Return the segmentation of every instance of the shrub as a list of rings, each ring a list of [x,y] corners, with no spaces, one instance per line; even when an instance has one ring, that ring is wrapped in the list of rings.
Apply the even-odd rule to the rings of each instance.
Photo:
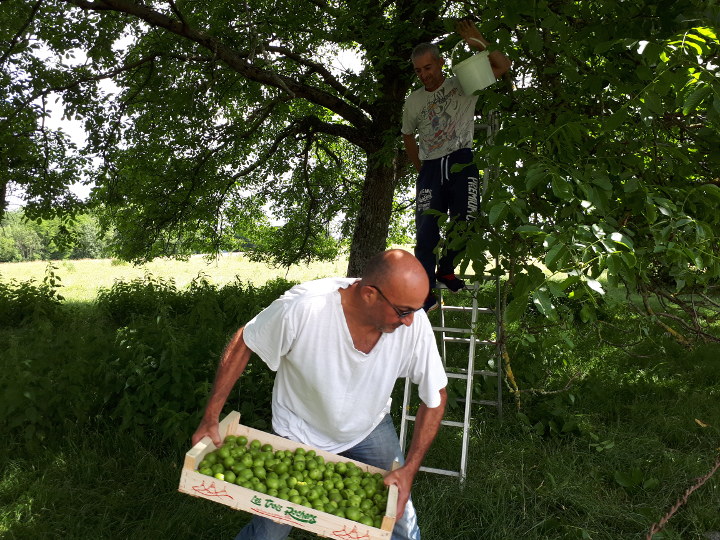
[[[126,284],[119,283],[103,293],[103,299],[98,302],[114,321],[124,320],[130,322],[117,330],[112,359],[107,366],[99,366],[99,377],[107,381],[105,411],[119,423],[119,429],[141,433],[145,432],[166,440],[185,443],[199,421],[210,390],[217,364],[228,338],[238,328],[293,284],[283,280],[275,280],[260,289],[237,281],[219,289],[199,275],[186,290],[176,292],[172,283],[159,281],[149,277]],[[270,405],[273,376],[260,362],[254,363],[245,373],[242,403],[233,403],[231,398],[228,406],[241,408],[244,423],[265,429]]]
[[[58,292],[60,285],[60,279],[55,273],[56,269],[53,265],[48,265],[45,276],[42,283],[38,284],[33,280],[22,282],[12,281],[8,283],[0,283],[0,326],[17,327],[34,322],[57,320],[62,303],[63,298]]]
[[[164,310],[172,310],[179,297],[177,289],[173,281],[156,277],[149,273],[143,278],[138,278],[127,282],[118,280],[111,288],[101,288],[98,293],[96,301],[101,312],[117,325],[122,326],[129,324],[137,316],[154,316]]]

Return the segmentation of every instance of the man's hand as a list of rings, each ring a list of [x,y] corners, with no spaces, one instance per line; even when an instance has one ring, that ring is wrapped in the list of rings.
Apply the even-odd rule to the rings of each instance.
[[[456,32],[467,42],[469,46],[482,51],[488,48],[490,44],[481,34],[472,20],[465,18],[456,22]],[[511,62],[509,58],[499,50],[492,50],[488,56],[495,78],[499,79],[511,68]]]
[[[195,446],[202,438],[206,436],[210,438],[216,447],[220,447],[222,443],[219,431],[219,424],[217,420],[213,421],[209,420],[203,419],[191,439],[192,446]]]
[[[429,408],[424,403],[420,404],[416,417],[412,440],[406,458],[405,465],[387,474],[384,480],[385,485],[395,484],[398,489],[397,519],[401,517],[409,498],[413,481],[429,448],[439,429],[444,412],[447,399],[447,393],[445,387],[439,391],[440,397],[440,403],[437,407]]]
[[[481,50],[483,50],[487,48],[489,44],[482,35],[473,21],[469,19],[462,19],[456,22],[456,32],[472,47]]]
[[[415,474],[412,471],[405,467],[401,467],[393,471],[392,471],[385,476],[384,480],[385,486],[396,485],[398,489],[398,495],[396,519],[399,520],[402,516],[404,512],[406,504],[410,496],[412,486]]]

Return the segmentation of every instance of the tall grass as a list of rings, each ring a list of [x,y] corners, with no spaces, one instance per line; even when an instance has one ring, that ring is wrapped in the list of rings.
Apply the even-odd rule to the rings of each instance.
[[[176,492],[182,458],[205,402],[218,357],[230,333],[290,285],[280,279],[261,286],[233,280],[221,286],[199,278],[183,288],[167,278],[148,277],[109,285],[94,303],[51,302],[53,317],[22,317],[5,322],[0,331],[0,435],[7,445],[0,459],[0,538],[232,538],[248,519],[247,514]],[[521,342],[511,352],[521,387],[545,391],[523,393],[520,411],[507,391],[502,421],[492,409],[475,409],[472,423],[468,477],[462,487],[455,478],[420,473],[413,494],[424,538],[437,539],[618,539],[642,538],[694,481],[710,469],[720,450],[720,351],[712,344],[685,350],[663,334],[645,330],[645,339],[626,349],[613,348],[591,326],[574,328],[570,347],[565,329],[549,328],[534,341]],[[687,501],[655,540],[697,538],[720,529],[720,478],[713,477]],[[272,374],[254,361],[239,391],[233,393],[226,410],[240,409],[244,422],[266,429]],[[458,468],[460,438],[457,430],[443,428],[426,461],[431,467]],[[48,293],[38,283],[6,286],[5,307],[22,297],[27,313],[44,313]],[[605,322],[634,332],[644,326],[619,306]],[[478,393],[494,391],[494,381],[479,381]],[[293,532],[292,539],[313,538],[305,532]],[[452,402],[448,414],[458,415],[458,402]],[[394,414],[402,399],[396,392]],[[579,372],[568,389],[559,391]]]

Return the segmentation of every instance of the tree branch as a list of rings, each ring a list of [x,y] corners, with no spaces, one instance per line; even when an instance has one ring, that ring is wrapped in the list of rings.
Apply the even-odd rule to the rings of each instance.
[[[330,93],[311,86],[302,84],[294,79],[251,64],[239,53],[216,38],[204,32],[188,26],[146,6],[126,0],[99,0],[95,3],[84,0],[62,0],[83,9],[95,11],[110,10],[127,14],[144,21],[152,26],[161,28],[194,42],[209,50],[232,69],[251,80],[269,86],[292,92],[293,96],[303,98],[337,114],[356,127],[369,127],[371,122],[364,112],[346,101]]]
[[[264,47],[268,51],[277,53],[295,61],[299,64],[310,68],[312,72],[319,74],[326,83],[334,89],[341,95],[345,96],[348,101],[361,108],[361,102],[357,97],[350,94],[349,89],[333,76],[331,72],[322,65],[305,58],[286,47],[267,45]]]

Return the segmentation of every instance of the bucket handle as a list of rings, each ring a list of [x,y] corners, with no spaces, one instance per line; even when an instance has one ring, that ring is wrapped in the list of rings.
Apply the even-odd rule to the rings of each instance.
[[[451,61],[457,47],[462,44],[466,42],[466,40],[465,39],[461,39],[453,48],[450,55]],[[467,39],[469,39],[477,42],[484,46],[484,45],[481,40],[476,38],[471,37]],[[479,51],[479,52],[474,54],[479,54],[487,51],[487,47],[483,51]],[[452,65],[454,65],[454,62],[452,62]]]

